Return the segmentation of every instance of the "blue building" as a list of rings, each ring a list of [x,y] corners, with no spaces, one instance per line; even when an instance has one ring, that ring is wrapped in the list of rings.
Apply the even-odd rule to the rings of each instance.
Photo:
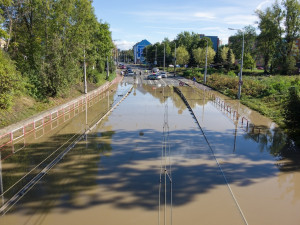
[[[152,44],[150,42],[146,40],[142,40],[142,41],[137,43],[133,46],[134,62],[135,64],[139,63],[143,63],[145,60],[145,58],[143,54],[143,49],[147,46]]]
[[[204,34],[200,34],[200,38],[205,37],[210,38],[213,44],[213,48],[216,53],[218,50],[219,45],[220,47],[220,38],[219,40],[218,36],[205,36]]]

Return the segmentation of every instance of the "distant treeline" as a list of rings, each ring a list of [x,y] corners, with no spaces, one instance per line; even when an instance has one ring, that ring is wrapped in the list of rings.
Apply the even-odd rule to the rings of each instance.
[[[28,1],[20,0],[0,0],[0,37],[4,47],[0,52],[0,108],[5,108],[9,107],[13,95],[17,92],[24,92],[38,99],[43,99],[57,96],[63,93],[67,90],[74,84],[82,81],[83,77],[83,62],[86,61],[88,78],[91,82],[97,83],[104,75],[107,58],[110,62],[114,47],[109,29],[109,25],[98,21],[96,17],[90,0],[32,0]]]

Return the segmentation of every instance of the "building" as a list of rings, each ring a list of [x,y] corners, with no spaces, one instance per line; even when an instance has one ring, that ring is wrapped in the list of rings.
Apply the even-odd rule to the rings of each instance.
[[[145,60],[145,58],[143,54],[143,49],[147,46],[152,44],[150,42],[146,40],[142,40],[142,41],[137,43],[133,46],[134,62],[135,64],[139,63],[143,63]]]
[[[219,36],[206,36],[203,34],[198,35],[200,36],[200,38],[206,37],[211,39],[211,40],[213,44],[213,48],[215,52],[217,52],[219,47],[221,44],[221,42],[219,38],[217,37]]]

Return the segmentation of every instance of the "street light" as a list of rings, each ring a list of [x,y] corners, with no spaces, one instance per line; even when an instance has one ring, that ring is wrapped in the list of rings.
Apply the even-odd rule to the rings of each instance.
[[[243,63],[244,49],[244,31],[240,29],[228,28],[230,30],[236,30],[242,32],[243,36],[242,47],[242,57],[241,66],[239,78],[239,84],[238,95],[238,99],[240,99],[241,95],[241,90],[243,81],[242,80]]]
[[[156,49],[155,50],[155,60],[154,64],[157,65],[157,45],[155,45]]]
[[[176,75],[176,42],[174,43],[175,45],[175,52],[174,65],[174,78]]]
[[[165,43],[163,43],[164,47],[164,56],[163,69],[164,67],[163,71],[165,71]]]
[[[206,51],[205,66],[204,80],[204,84],[206,84],[207,70],[207,61],[208,47],[208,40],[206,39],[202,39],[205,40],[207,42]]]

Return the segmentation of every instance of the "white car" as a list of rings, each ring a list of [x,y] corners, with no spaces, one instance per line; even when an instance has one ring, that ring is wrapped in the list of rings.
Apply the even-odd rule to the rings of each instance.
[[[163,72],[160,72],[161,77],[163,78],[167,78],[167,76],[166,72],[162,71]]]

